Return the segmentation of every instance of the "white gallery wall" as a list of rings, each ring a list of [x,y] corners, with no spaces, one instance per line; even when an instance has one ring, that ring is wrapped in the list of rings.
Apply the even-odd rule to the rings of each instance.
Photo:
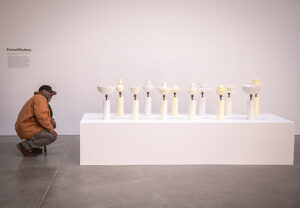
[[[149,77],[157,88],[165,80],[170,85],[179,85],[180,113],[187,113],[189,96],[186,90],[191,82],[206,82],[214,88],[219,84],[232,84],[236,86],[233,96],[234,105],[233,109],[234,113],[246,113],[246,102],[247,96],[241,89],[241,85],[250,83],[253,78],[260,78],[263,84],[261,94],[261,113],[275,113],[296,123],[295,135],[300,133],[300,1],[283,0],[279,1],[261,0],[184,0],[178,1],[154,0],[25,0],[0,0],[0,135],[15,135],[14,124],[18,113],[22,106],[42,84],[50,84],[58,93],[51,101],[57,123],[57,133],[62,134],[79,134],[79,122],[85,112],[101,112],[103,96],[95,88],[99,85],[116,85],[118,78],[123,78],[125,87],[125,111],[130,114],[132,98],[129,87],[142,86]],[[8,55],[7,48],[24,48],[31,49],[29,67],[17,68],[8,67]],[[214,114],[217,110],[217,96],[214,90],[208,93],[208,113]],[[152,93],[153,99],[153,111],[158,114],[161,96],[155,89]],[[117,92],[111,96],[111,110],[115,113]],[[145,93],[141,92],[138,96],[143,112]],[[171,93],[167,98],[171,100]]]

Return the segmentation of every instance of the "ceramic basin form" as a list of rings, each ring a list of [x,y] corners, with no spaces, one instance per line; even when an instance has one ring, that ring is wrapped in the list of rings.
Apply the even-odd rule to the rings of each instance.
[[[162,95],[167,95],[170,91],[172,89],[168,88],[157,88]]]
[[[130,88],[131,92],[135,95],[137,95],[139,93],[140,89],[140,87],[134,87]]]
[[[259,92],[260,90],[260,86],[258,85],[253,85],[249,84],[251,85],[243,85],[242,88],[247,94],[253,95]]]
[[[114,92],[116,88],[115,86],[98,86],[97,88],[99,92],[105,95],[108,95]]]

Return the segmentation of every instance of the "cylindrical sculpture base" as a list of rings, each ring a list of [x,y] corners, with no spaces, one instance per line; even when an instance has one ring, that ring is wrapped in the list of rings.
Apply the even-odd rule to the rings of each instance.
[[[227,116],[231,116],[232,114],[232,99],[231,98],[227,98],[225,104],[225,115]]]
[[[110,118],[110,101],[108,100],[103,100],[103,119],[105,120],[109,120]]]
[[[117,102],[117,115],[121,116],[124,115],[124,97],[118,97]]]
[[[151,97],[146,97],[145,100],[145,114],[146,116],[150,116],[151,114],[151,101],[152,103],[151,99],[152,101]]]
[[[260,112],[260,102],[259,97],[255,97],[254,100],[255,115],[256,116],[258,116]]]
[[[178,114],[178,98],[177,97],[173,97],[172,99],[171,114],[173,116],[179,115]]]
[[[135,100],[133,101],[132,110],[132,118],[133,120],[137,120],[139,117],[139,100]]]
[[[199,102],[199,115],[201,116],[205,116],[206,112],[206,97],[200,97]]]
[[[166,120],[167,118],[168,107],[167,100],[162,100],[160,108],[160,116],[161,120]]]
[[[189,107],[189,119],[194,119],[196,115],[196,100],[190,100]]]
[[[223,120],[224,119],[224,115],[225,101],[223,100],[218,100],[218,112],[217,119],[219,120]]]
[[[248,100],[247,103],[247,119],[250,120],[254,119],[255,117],[255,113],[254,100]]]

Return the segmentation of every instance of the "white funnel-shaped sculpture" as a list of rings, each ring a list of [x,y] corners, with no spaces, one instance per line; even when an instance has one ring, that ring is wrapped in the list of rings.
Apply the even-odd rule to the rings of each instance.
[[[249,96],[250,99],[247,102],[247,116],[248,120],[251,120],[255,118],[255,113],[254,98],[253,100],[254,96],[252,95],[254,95],[260,91],[260,87],[261,86],[255,85],[249,84],[251,85],[243,85],[242,88]]]
[[[191,83],[189,89],[188,88],[188,92],[190,95],[189,110],[189,119],[194,119],[196,115],[196,101],[194,97],[196,93],[197,95],[198,90],[195,83]]]
[[[140,89],[140,87],[134,87],[130,88],[130,89],[133,94],[134,94],[134,98],[132,108],[132,118],[133,120],[137,120],[139,117],[139,100],[137,98],[137,94],[139,93]]]
[[[208,90],[209,91],[213,89],[207,85],[209,84],[205,83],[199,83],[200,98],[199,99],[199,109],[198,114],[201,116],[205,116],[206,112],[206,99],[205,94]]]
[[[152,99],[150,95],[150,93],[153,89],[153,85],[150,79],[148,79],[145,84],[143,88],[144,92],[145,91],[147,95],[145,99],[145,114],[146,116],[150,116],[151,115],[152,103]]]
[[[105,95],[105,100],[103,100],[103,116],[104,120],[109,120],[110,118],[110,101],[108,99],[108,95],[112,93],[113,93],[116,88],[115,86],[98,86],[97,88],[99,92]]]
[[[161,93],[163,98],[161,103],[160,110],[160,116],[161,120],[165,120],[167,119],[168,105],[166,98],[166,96],[170,91],[171,89],[168,87],[166,82],[163,82],[162,86],[157,88],[160,93]]]
[[[225,101],[225,115],[227,116],[231,116],[232,114],[232,99],[231,94],[232,96],[234,86],[233,85],[229,85],[226,87],[227,93],[227,97]]]
[[[116,88],[119,94],[119,96],[117,100],[117,115],[122,116],[124,115],[124,96],[123,98],[122,93],[124,90],[123,80],[121,78],[120,80],[119,78],[118,83]]]
[[[179,89],[180,88],[176,85],[172,86],[171,90],[173,94],[171,106],[171,115],[173,116],[177,116],[178,114],[178,106],[179,100],[178,102],[177,92]]]
[[[223,97],[226,91],[225,87],[223,85],[219,85],[216,90],[217,95],[219,96],[218,105],[217,119],[219,120],[223,120],[224,118],[224,111],[225,103],[223,99]]]

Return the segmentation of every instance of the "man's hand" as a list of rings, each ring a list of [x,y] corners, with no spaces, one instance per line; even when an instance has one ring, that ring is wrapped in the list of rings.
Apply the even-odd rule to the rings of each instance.
[[[54,134],[56,137],[58,135],[56,131],[54,130],[50,130],[50,133]]]
[[[50,121],[54,129],[56,128],[56,121],[52,118]]]

